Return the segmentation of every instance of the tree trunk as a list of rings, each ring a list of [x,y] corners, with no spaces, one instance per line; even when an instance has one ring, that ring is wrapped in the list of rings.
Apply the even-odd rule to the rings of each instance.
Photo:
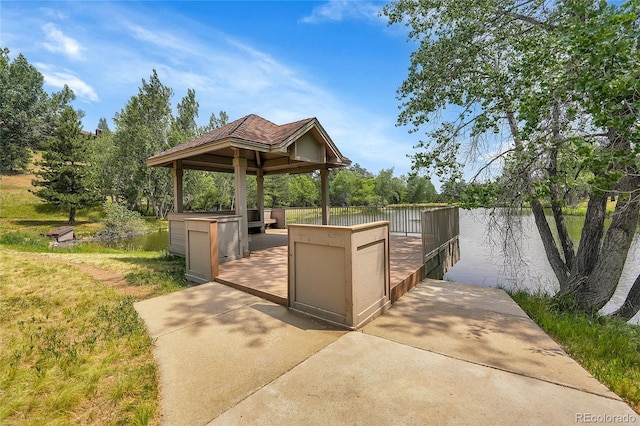
[[[530,204],[538,232],[541,237],[547,258],[560,284],[561,289],[566,285],[569,269],[561,256],[548,223],[541,203],[537,200],[532,200]],[[505,112],[516,148],[516,151],[523,152],[524,148],[519,136],[519,127],[518,122],[513,112],[507,109]],[[560,214],[556,220],[556,226],[564,227],[567,237],[566,227],[563,216]],[[526,184],[530,184],[530,176],[526,175],[525,180]],[[570,247],[571,254],[573,254],[573,247],[566,245],[567,249]],[[568,255],[570,263],[572,260],[572,255]]]
[[[584,223],[578,248],[570,274],[570,277],[565,288],[561,287],[560,294],[574,294],[577,288],[584,284],[585,280],[591,273],[597,261],[604,231],[604,224],[606,209],[606,196],[593,194],[589,199]]]
[[[559,200],[556,197],[555,193],[551,202],[551,207],[559,238],[563,251],[565,264],[568,269],[572,268],[575,258],[573,243],[570,237]],[[553,188],[551,192],[556,192]]]
[[[569,270],[560,255],[552,233],[545,216],[543,207],[538,200],[532,200],[530,204],[534,217],[537,228],[542,240],[547,258],[562,288],[566,285]]]
[[[634,317],[640,310],[640,274],[636,279],[629,292],[623,305],[611,315],[615,317],[621,318],[627,321]]]
[[[69,215],[68,222],[70,225],[75,225],[76,221],[75,222],[76,212],[76,208],[75,206],[71,206],[69,211]]]
[[[622,177],[620,187],[620,194],[611,224],[606,234],[596,263],[591,273],[583,285],[576,289],[576,300],[581,307],[588,309],[601,309],[613,295],[617,287],[636,229],[640,212],[640,197],[633,197],[633,191],[640,187],[640,176],[637,172]]]
[[[563,197],[560,196],[560,191],[555,183],[558,175],[557,163],[558,159],[558,148],[563,142],[559,125],[560,117],[560,109],[559,102],[555,100],[553,106],[552,116],[553,122],[552,135],[554,147],[551,151],[548,172],[550,179],[551,203],[551,207],[559,238],[563,251],[565,263],[568,269],[572,268],[575,256],[573,243],[569,235],[562,211]]]

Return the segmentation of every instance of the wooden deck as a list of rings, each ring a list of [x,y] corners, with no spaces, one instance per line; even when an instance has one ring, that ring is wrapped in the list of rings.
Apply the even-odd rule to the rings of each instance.
[[[288,304],[287,294],[288,270],[287,235],[285,230],[270,230],[263,234],[252,234],[249,246],[251,253],[250,257],[227,262],[220,265],[220,274],[216,277],[215,281],[247,292],[285,306]],[[400,296],[419,283],[424,277],[424,267],[422,263],[421,238],[391,235],[390,244],[390,254],[391,300],[395,302]]]

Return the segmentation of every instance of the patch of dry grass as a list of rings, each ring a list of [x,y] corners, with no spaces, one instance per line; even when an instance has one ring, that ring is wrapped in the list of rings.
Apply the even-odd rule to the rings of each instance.
[[[83,424],[155,424],[159,422],[157,373],[152,354],[152,341],[133,307],[134,300],[175,291],[188,285],[184,279],[184,259],[172,257],[159,252],[127,252],[84,244],[67,249],[50,249],[47,240],[39,235],[53,228],[67,224],[68,212],[45,204],[31,192],[34,175],[0,176],[0,316],[0,424],[43,424],[52,425]],[[74,231],[80,237],[92,234],[100,228],[104,212],[97,210],[79,210]],[[153,224],[166,227],[166,223]]]
[[[72,267],[25,258],[17,253],[0,249],[0,339],[0,424],[144,424],[157,422],[158,405],[156,368],[151,354],[152,342],[133,307],[133,299],[123,295],[115,289]]]

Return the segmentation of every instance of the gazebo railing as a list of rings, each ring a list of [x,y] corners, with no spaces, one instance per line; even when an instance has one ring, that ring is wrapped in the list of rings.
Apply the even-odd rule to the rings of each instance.
[[[417,236],[421,234],[421,212],[429,208],[424,206],[390,206],[386,207],[368,206],[351,206],[347,207],[330,207],[330,211],[329,224],[337,226],[352,226],[371,222],[382,221],[390,221],[390,233],[408,235],[414,234]],[[322,224],[321,208],[317,207],[304,208],[288,207],[285,210],[287,224]]]

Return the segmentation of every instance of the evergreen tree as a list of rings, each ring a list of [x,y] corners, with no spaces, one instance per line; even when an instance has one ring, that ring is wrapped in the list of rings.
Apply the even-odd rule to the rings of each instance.
[[[5,48],[0,50],[0,175],[26,171],[31,155],[29,148],[35,148],[45,132],[45,117],[48,104],[48,97],[43,88],[44,79],[42,75],[36,68],[29,64],[25,57],[21,54],[13,61],[9,62],[9,50]]]
[[[198,134],[202,134],[207,133],[219,127],[226,125],[229,121],[229,117],[225,111],[219,111],[219,117],[216,117],[215,113],[211,114],[209,122],[206,126],[203,126],[198,129]]]
[[[90,150],[90,136],[81,134],[81,119],[83,115],[81,111],[76,111],[72,106],[66,106],[55,118],[53,135],[48,137],[42,145],[43,154],[43,161],[35,163],[41,168],[36,174],[39,178],[33,181],[33,185],[41,188],[33,193],[48,203],[60,206],[69,210],[69,224],[75,224],[76,210],[100,204],[103,200],[101,194],[97,189],[92,174],[92,164],[88,162]]]
[[[99,120],[97,128],[99,132],[97,133],[104,132],[110,132],[110,129],[106,119],[103,117],[102,116]]]

